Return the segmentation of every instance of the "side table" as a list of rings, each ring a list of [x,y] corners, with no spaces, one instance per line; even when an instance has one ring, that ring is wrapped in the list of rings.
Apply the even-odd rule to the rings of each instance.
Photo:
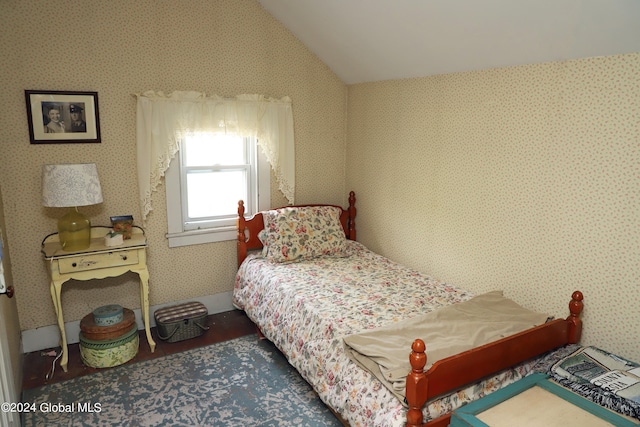
[[[138,227],[133,227],[131,239],[124,240],[123,244],[111,247],[104,246],[104,237],[111,228],[105,227],[92,227],[90,248],[79,251],[64,251],[61,247],[57,233],[52,234],[43,239],[41,251],[44,255],[51,280],[50,289],[61,337],[62,356],[59,364],[66,373],[68,361],[68,351],[61,299],[62,285],[70,279],[83,281],[102,278],[119,276],[129,271],[138,274],[140,281],[141,310],[147,339],[152,353],[157,345],[151,336],[149,320],[148,280],[149,275],[146,263],[146,238],[142,229]]]

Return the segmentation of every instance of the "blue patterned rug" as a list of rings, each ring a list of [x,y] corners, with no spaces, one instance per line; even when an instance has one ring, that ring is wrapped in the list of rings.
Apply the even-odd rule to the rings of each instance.
[[[324,405],[308,385],[271,343],[252,335],[155,359],[117,367],[79,378],[23,391],[23,402],[35,405],[36,412],[23,414],[23,426],[220,426],[342,426]]]

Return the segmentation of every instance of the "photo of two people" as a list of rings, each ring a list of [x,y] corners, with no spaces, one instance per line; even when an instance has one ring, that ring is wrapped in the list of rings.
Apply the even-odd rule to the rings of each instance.
[[[100,134],[97,92],[58,91],[42,90],[25,90],[25,94],[30,140],[31,144],[68,143],[101,143]]]
[[[86,122],[84,116],[84,103],[54,103],[42,102],[44,133],[86,132]]]

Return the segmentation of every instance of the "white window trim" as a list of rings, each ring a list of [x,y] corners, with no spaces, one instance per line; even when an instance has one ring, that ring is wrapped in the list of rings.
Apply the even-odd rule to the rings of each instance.
[[[168,227],[167,240],[170,248],[191,245],[233,240],[237,240],[237,230],[235,225],[204,229],[183,231],[183,219],[180,174],[180,159],[178,153],[171,162],[165,174],[166,198]],[[270,209],[270,165],[261,149],[257,147],[258,165],[258,211]],[[253,213],[247,213],[247,217]]]

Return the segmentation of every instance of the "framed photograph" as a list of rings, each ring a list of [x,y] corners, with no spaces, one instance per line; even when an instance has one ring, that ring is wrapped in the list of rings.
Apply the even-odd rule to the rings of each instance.
[[[101,143],[100,136],[98,100],[97,92],[42,91],[32,90],[25,90],[26,103],[30,138],[31,144],[68,143]]]

